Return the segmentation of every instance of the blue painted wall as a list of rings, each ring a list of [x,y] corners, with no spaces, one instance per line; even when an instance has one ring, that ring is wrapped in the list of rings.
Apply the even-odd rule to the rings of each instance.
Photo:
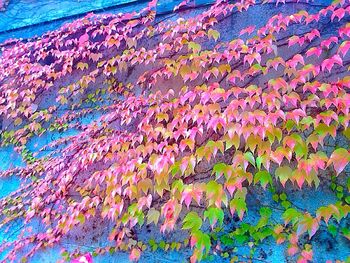
[[[98,12],[125,12],[141,9],[146,4],[134,1],[132,5],[114,6],[119,1],[82,1],[78,2],[65,0],[57,1],[35,1],[13,0],[9,7],[8,11],[11,16],[6,16],[6,12],[0,15],[0,41],[17,37],[28,38],[55,29],[85,12],[93,10],[97,7],[103,9]],[[99,226],[99,241],[92,240],[92,236],[85,233],[73,233],[71,238],[67,238],[59,245],[36,255],[30,262],[49,262],[56,262],[61,248],[72,249],[78,247],[83,250],[90,251],[97,246],[106,245],[108,230],[111,226]],[[293,12],[287,7],[277,8],[266,6],[264,7],[255,7],[250,10],[250,15],[244,14],[231,17],[228,25],[223,25],[221,29],[223,40],[232,39],[243,28],[253,24],[259,26],[264,24],[267,18],[279,12]],[[313,211],[320,205],[326,205],[335,201],[335,196],[328,190],[322,187],[317,190],[313,189],[305,190],[301,199],[300,192],[291,192],[290,197],[293,203]],[[315,262],[325,262],[326,259],[339,258],[345,259],[349,251],[349,245],[344,239],[330,240],[338,245],[331,252],[327,252],[327,242],[321,239],[314,242]],[[163,252],[159,250],[155,252],[147,251],[142,254],[141,262],[185,262],[191,253],[189,249],[178,252]],[[285,246],[276,246],[272,240],[259,247],[259,253],[266,253],[264,260],[268,262],[286,262]],[[14,152],[13,148],[0,148],[0,171],[13,167],[24,165],[21,156]],[[34,152],[41,146],[61,136],[66,136],[75,132],[70,131],[62,134],[47,134],[28,143],[28,149]],[[16,190],[19,185],[19,179],[14,177],[0,179],[0,199]],[[183,238],[183,233],[177,232],[170,236],[161,236],[156,229],[150,234],[143,229],[139,229],[141,239],[146,240],[152,237],[159,241],[163,238],[172,239],[179,239]],[[117,253],[112,255],[97,256],[93,262],[112,262],[129,262],[127,253]],[[174,5],[181,1],[160,1],[158,12],[163,13],[172,9]],[[245,220],[251,223],[257,221],[260,211],[252,209]],[[13,233],[0,233],[0,242],[9,237],[14,238],[19,230],[14,226]],[[261,201],[269,204],[270,197],[268,193]],[[217,256],[213,262],[226,262],[228,261]],[[91,115],[84,121],[89,122],[97,118]],[[234,227],[231,222],[225,226],[228,231]],[[319,1],[319,3],[329,3],[329,1]],[[16,17],[16,13],[20,12],[21,16]],[[204,5],[206,2],[195,1]],[[329,236],[323,239],[329,241]],[[241,254],[246,251],[242,248]],[[102,8],[110,8],[106,11]],[[43,4],[44,2],[53,4]],[[255,200],[250,200],[253,204]],[[34,226],[40,227],[40,224]]]

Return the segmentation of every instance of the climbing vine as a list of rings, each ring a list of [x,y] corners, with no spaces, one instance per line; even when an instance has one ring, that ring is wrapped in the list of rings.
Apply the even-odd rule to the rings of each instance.
[[[9,4],[9,0],[0,0],[0,11],[5,11],[8,4]]]
[[[12,40],[3,48],[0,65],[0,116],[3,121],[1,146],[11,147],[23,157],[25,165],[0,172],[1,178],[19,176],[22,183],[18,190],[0,200],[0,232],[9,232],[14,223],[23,222],[23,227],[15,241],[7,240],[0,245],[4,262],[26,262],[39,251],[58,244],[74,230],[95,220],[113,225],[108,236],[109,246],[96,248],[93,252],[62,250],[62,261],[84,256],[89,261],[98,254],[129,251],[131,260],[138,260],[145,250],[177,250],[188,247],[192,249],[191,263],[217,255],[235,262],[242,259],[237,253],[237,245],[247,246],[251,250],[242,260],[254,260],[255,248],[268,239],[274,239],[277,244],[285,244],[288,256],[300,262],[312,262],[313,252],[310,240],[321,231],[350,239],[348,216],[350,209],[349,150],[350,66],[350,2],[343,0],[336,0],[327,5],[305,2],[248,0],[236,2],[219,1],[192,16],[185,11],[194,7],[184,1],[165,19],[156,17],[157,1],[152,1],[140,12],[112,15],[89,15],[30,41]],[[278,9],[281,5],[302,6],[302,10],[288,14],[281,13],[271,16],[262,27],[251,25],[228,37],[221,26],[231,17],[244,13],[258,5]],[[317,188],[326,186],[335,193],[336,201],[310,212],[289,200],[288,190],[302,191],[309,187]],[[144,242],[133,234],[136,228],[147,225],[153,225],[162,233],[181,229],[187,233],[184,240],[170,242],[151,240]],[[249,200],[255,198],[260,217],[255,224],[244,221],[250,209]],[[256,191],[266,192],[274,203],[270,207],[256,197]],[[51,136],[52,140],[35,150],[31,148],[36,140]],[[223,231],[226,220],[235,220],[236,228],[230,231]],[[32,228],[33,222],[42,222],[41,229]]]

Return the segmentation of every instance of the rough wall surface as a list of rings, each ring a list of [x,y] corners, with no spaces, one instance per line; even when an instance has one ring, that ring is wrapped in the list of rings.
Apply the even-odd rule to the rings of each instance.
[[[252,24],[259,28],[265,24],[270,17],[278,13],[291,14],[306,8],[310,14],[322,8],[322,1],[318,4],[289,4],[276,7],[269,5],[261,5],[253,7],[243,14],[234,14],[220,23],[216,28],[220,32],[222,41],[228,41],[238,36],[240,30]],[[107,236],[111,226],[92,221],[81,229],[75,229],[60,245],[42,252],[34,257],[30,262],[55,262],[59,255],[60,248],[73,249],[77,247],[83,250],[89,251],[96,246],[106,245]],[[349,248],[349,241],[340,236],[334,238],[330,235],[315,235],[312,241],[314,252],[314,262],[325,262],[330,259],[347,259]],[[291,187],[287,191],[291,202],[297,206],[312,212],[321,205],[326,205],[334,202],[336,198],[328,186],[321,186],[317,190],[311,187],[303,192],[301,197],[300,192]],[[273,240],[269,240],[262,245],[256,248],[256,253],[253,262],[294,262],[287,257],[284,245],[277,246]],[[165,252],[159,249],[154,252],[148,250],[143,254],[139,262],[171,262],[186,261],[191,254],[190,249],[184,249],[177,252]],[[271,193],[257,191],[247,200],[249,207],[248,216],[243,220],[252,224],[256,223],[259,217],[259,210],[254,208],[259,204],[273,207],[277,206],[271,199]],[[160,242],[163,238],[170,242],[183,239],[183,230],[161,236],[155,229],[144,227],[137,229],[136,235],[142,240],[147,242],[150,238]],[[63,132],[52,132],[40,137],[35,137],[26,145],[29,151],[36,152],[38,148],[58,138],[74,134],[74,129]],[[24,165],[21,156],[13,151],[13,148],[9,147],[0,150],[1,166],[3,170],[11,167]],[[17,178],[11,177],[7,179],[0,179],[0,197],[3,197],[14,190],[19,182]],[[127,253],[115,253],[110,255],[101,255],[95,258],[93,262],[129,262]],[[169,86],[177,92],[185,84],[178,79],[173,79],[169,81],[165,80],[156,83],[154,90],[166,90]],[[126,83],[134,79],[145,71],[145,66],[136,66],[130,72],[126,72],[117,76],[118,79],[122,79]],[[195,9],[173,15],[157,18],[161,20],[167,19],[174,21],[181,17],[188,18],[204,11],[204,9]],[[81,72],[77,71],[70,76],[54,83],[54,90],[80,79]],[[39,108],[44,109],[51,105],[55,98],[56,92],[46,94],[45,98],[37,103]],[[334,32],[338,27],[329,27],[327,21],[320,21],[322,34],[325,38]],[[330,148],[340,146],[349,147],[347,139],[342,138],[329,139]],[[15,238],[21,225],[19,221],[18,226],[14,226],[9,233],[0,233],[0,243],[3,238]],[[236,219],[225,222],[224,230],[229,232],[236,228],[237,224]],[[156,38],[151,41],[145,39],[138,44],[147,48],[160,41]],[[103,86],[103,76],[87,89],[92,91]],[[82,118],[84,122],[89,123],[98,118],[99,114],[93,113]],[[278,50],[279,54],[288,57],[289,55],[285,43],[282,43]],[[268,80],[263,77],[251,80],[253,84],[264,86]],[[302,34],[311,28],[292,27],[293,34]],[[230,261],[217,254],[212,262],[227,262]],[[214,43],[202,43],[202,49],[209,49],[213,48]],[[247,248],[238,248],[237,254],[244,255],[248,253]],[[106,56],[113,56],[113,50],[106,50]],[[10,123],[4,120],[2,126],[7,127]],[[69,110],[63,108],[60,114],[63,114]],[[85,99],[87,94],[82,94],[80,98]],[[324,75],[319,78],[330,78],[330,76]],[[40,222],[33,227],[40,228]],[[336,77],[342,76],[341,71]],[[210,230],[210,226],[206,225],[207,230]]]

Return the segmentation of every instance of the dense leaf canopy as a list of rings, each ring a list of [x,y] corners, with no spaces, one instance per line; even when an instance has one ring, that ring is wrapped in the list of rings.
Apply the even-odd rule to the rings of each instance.
[[[19,262],[18,254],[25,261],[41,249],[57,244],[71,231],[95,218],[114,224],[108,239],[116,240],[111,246],[98,248],[95,253],[118,250],[130,250],[130,258],[137,260],[147,246],[129,234],[136,225],[155,224],[161,232],[185,229],[190,240],[171,245],[173,249],[188,245],[193,249],[192,262],[200,260],[212,251],[225,252],[204,228],[207,223],[212,229],[223,224],[224,217],[237,217],[242,220],[248,211],[247,198],[254,189],[270,190],[281,205],[280,221],[276,223],[268,220],[275,211],[262,207],[260,220],[254,227],[244,224],[230,236],[224,236],[220,242],[226,245],[239,240],[248,245],[272,236],[278,244],[287,242],[288,254],[305,263],[313,259],[312,249],[309,244],[301,245],[297,241],[306,234],[310,239],[330,221],[343,236],[350,238],[349,229],[343,226],[350,210],[348,194],[350,183],[341,191],[335,185],[338,176],[344,187],[349,173],[346,167],[350,160],[349,146],[350,70],[350,6],[347,0],[338,0],[325,7],[318,3],[275,1],[257,2],[250,0],[239,2],[218,1],[200,13],[189,14],[182,11],[194,8],[185,1],[175,8],[173,19],[162,20],[156,17],[157,1],[152,1],[144,10],[128,14],[87,16],[38,38],[27,41],[11,40],[3,50],[0,60],[0,116],[3,121],[1,146],[11,146],[24,157],[26,165],[1,172],[0,177],[19,176],[22,182],[21,187],[10,195],[0,200],[0,231],[8,231],[14,222],[24,219],[24,228],[17,239],[0,244],[0,252],[5,251],[6,260]],[[275,189],[303,189],[308,186],[318,187],[331,181],[341,194],[335,203],[320,207],[313,213],[295,207],[289,202],[285,193],[277,194]],[[270,17],[262,28],[250,25],[228,39],[221,26],[229,23],[227,19],[257,6],[266,5],[273,9],[283,5],[300,5],[305,9],[289,14],[279,13]],[[55,139],[36,151],[28,148],[36,139],[62,132],[62,138]],[[341,138],[346,142],[344,146],[329,148],[327,142]],[[40,220],[44,225],[43,229],[31,231],[31,221]],[[78,254],[65,251],[62,256],[67,259]],[[246,239],[244,233],[248,233],[253,239]]]

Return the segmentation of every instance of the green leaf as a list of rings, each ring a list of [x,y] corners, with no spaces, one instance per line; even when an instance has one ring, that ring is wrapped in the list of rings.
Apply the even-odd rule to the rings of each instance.
[[[244,158],[251,164],[255,167],[256,167],[255,164],[255,160],[254,156],[251,152],[248,152],[244,153]]]
[[[229,204],[230,208],[230,211],[232,215],[236,212],[241,220],[242,220],[244,214],[247,210],[247,208],[245,200],[241,198],[235,198],[231,200]]]
[[[279,178],[280,181],[283,186],[284,186],[288,179],[290,179],[292,175],[292,171],[293,172],[291,168],[287,166],[280,166],[282,167],[278,167],[275,172],[276,177]]]
[[[271,208],[267,207],[261,207],[259,212],[262,217],[265,217],[270,218],[272,214],[272,212]]]
[[[155,244],[152,246],[152,250],[153,252],[157,250],[158,246],[159,245]]]
[[[215,172],[216,179],[220,178],[224,173],[225,175],[225,173],[227,166],[225,163],[219,163],[215,164],[213,168],[213,173],[212,171],[213,175]]]
[[[260,208],[260,213],[261,217],[258,222],[256,226],[256,230],[260,230],[261,228],[266,226],[268,224],[269,218],[270,218],[272,214],[272,210],[268,207],[264,207]]]
[[[148,211],[147,218],[147,225],[152,224],[150,223],[154,223],[156,226],[158,223],[158,221],[160,216],[160,212],[155,209],[156,208],[152,208]]]
[[[336,237],[337,233],[337,227],[335,225],[331,224],[329,224],[328,227],[328,232],[334,237]]]
[[[272,235],[273,231],[270,228],[266,227],[262,229],[261,229],[257,232],[256,232],[253,234],[252,235],[253,239],[258,243],[265,239],[266,238]]]
[[[295,126],[295,122],[289,119],[285,124],[285,128],[290,132],[294,127]]]
[[[346,197],[345,197],[344,201],[348,204],[350,205],[350,195]]]
[[[291,203],[290,202],[286,200],[287,201],[283,201],[281,202],[282,208],[283,206],[286,210],[287,209],[291,207]]]
[[[256,165],[259,171],[260,169],[261,171],[261,167],[263,158],[260,156],[259,155],[256,159]]]
[[[344,188],[341,186],[339,184],[336,188],[337,191],[339,192],[343,192]]]
[[[315,132],[320,136],[324,136],[329,134],[333,134],[334,127],[333,125],[327,126],[327,125],[323,123],[319,123],[315,128]]]
[[[343,135],[349,140],[350,140],[350,128],[349,127],[343,131]]]
[[[287,195],[285,193],[281,193],[283,194],[280,194],[279,198],[283,201],[287,200]]]
[[[195,247],[202,251],[205,249],[204,254],[205,254],[209,253],[211,246],[210,236],[207,234],[206,234],[199,230],[195,230],[197,231],[193,231],[191,239],[193,239],[195,242]]]
[[[302,214],[293,208],[289,208],[282,214],[282,218],[284,219],[286,225],[290,222],[294,223],[293,224],[293,225],[298,221],[300,216]]]
[[[202,224],[202,220],[198,215],[196,212],[189,212],[186,216],[183,221],[183,225],[182,229],[191,229],[191,231],[198,230],[201,228]]]
[[[172,187],[171,187],[173,195],[176,190],[177,192],[182,193],[183,189],[184,189],[184,185],[182,180],[180,179],[177,180],[172,183]]]
[[[209,207],[204,213],[204,219],[208,218],[211,226],[213,227],[217,222],[218,222],[220,226],[223,224],[224,214],[223,210],[219,208],[215,207]]]
[[[342,192],[338,192],[337,191],[336,196],[339,200],[343,198],[344,194]]]
[[[165,246],[166,244],[164,240],[161,240],[159,244],[159,249],[160,247],[163,251],[165,248]]]
[[[201,45],[195,42],[189,42],[188,44],[188,48],[191,49],[192,49],[193,53],[199,53],[201,49]]]
[[[114,252],[115,254],[115,248],[113,247],[112,246],[109,250],[109,254],[112,255]]]
[[[294,152],[295,152],[297,158],[302,158],[302,157],[307,155],[308,151],[308,147],[306,143],[301,137],[299,134],[295,134],[295,133],[290,136],[295,139],[296,143],[294,148]]]
[[[152,246],[156,244],[156,243],[154,239],[150,239],[148,242],[150,246]]]
[[[250,238],[250,234],[246,232],[248,231],[246,230],[245,229],[241,227],[242,228],[237,228],[233,233],[233,234],[235,241],[237,241],[238,244],[243,244],[247,242]],[[249,228],[249,225],[248,226]]]
[[[77,216],[77,220],[82,224],[86,223],[85,222],[85,215],[81,213]]]
[[[180,162],[175,162],[170,168],[170,169],[172,176],[175,176],[177,174],[181,174],[180,166]]]
[[[341,233],[349,240],[350,240],[350,229],[345,227],[341,229]]]
[[[177,243],[176,242],[172,242],[170,246],[171,250],[175,250],[175,249],[177,245]]]
[[[220,33],[218,31],[211,29],[209,29],[208,32],[208,37],[211,38],[213,38],[216,42],[220,36]]]
[[[220,237],[220,241],[223,245],[228,246],[232,246],[234,245],[234,241],[233,239],[228,236],[230,235],[224,235]]]
[[[333,190],[331,191],[335,191],[337,185],[335,184],[337,183],[332,182],[330,186],[330,188]]]
[[[303,118],[302,118],[300,122],[298,123],[309,126],[314,123],[315,120],[310,116],[308,116]]]
[[[269,172],[267,171],[260,171],[256,173],[254,177],[254,183],[257,184],[259,182],[262,186],[265,189],[268,183],[270,183],[272,186],[272,178]]]
[[[272,198],[275,202],[279,202],[279,195],[277,194],[273,194]]]
[[[274,134],[279,142],[283,141],[282,140],[283,134],[281,129],[280,128],[276,128],[275,130],[274,128]]]

